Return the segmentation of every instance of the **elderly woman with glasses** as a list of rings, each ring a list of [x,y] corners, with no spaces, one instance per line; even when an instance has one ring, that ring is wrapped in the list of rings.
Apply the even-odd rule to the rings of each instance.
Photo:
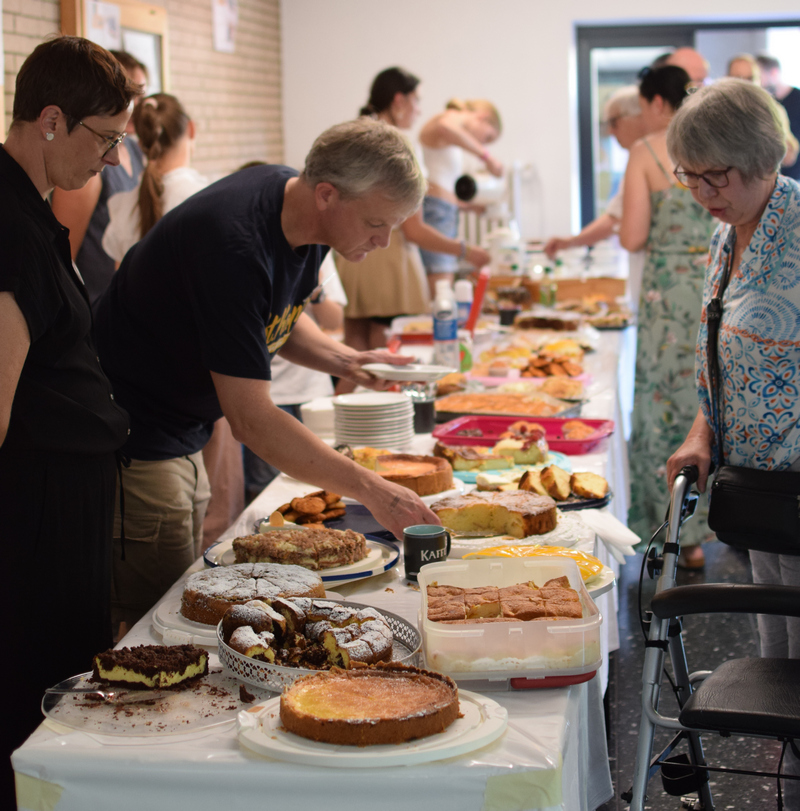
[[[0,532],[6,576],[0,599],[0,616],[20,618],[6,626],[6,645],[14,665],[6,674],[12,701],[8,702],[0,739],[0,807],[14,807],[13,777],[8,756],[41,721],[40,702],[45,687],[87,669],[93,655],[111,644],[110,603],[111,539],[116,472],[115,453],[127,438],[128,414],[115,402],[110,383],[101,368],[91,334],[92,318],[85,287],[73,266],[66,230],[53,214],[45,198],[54,188],[77,189],[119,161],[118,147],[130,115],[129,106],[137,91],[110,52],[82,38],[62,37],[40,44],[25,61],[17,75],[11,128],[0,150],[0,461]],[[43,628],[69,639],[56,657],[42,657],[39,635]]]
[[[672,65],[643,71],[640,86],[640,104],[648,135],[632,147],[625,176],[620,242],[629,251],[645,250],[638,314],[638,336],[630,454],[631,490],[629,525],[645,542],[660,527],[668,497],[664,463],[682,442],[696,414],[696,396],[693,382],[694,366],[694,344],[699,320],[706,256],[714,224],[708,212],[692,199],[690,191],[676,182],[666,144],[667,127],[687,96],[691,77],[681,68]],[[711,534],[704,519],[699,516],[683,530],[681,567],[700,568],[704,561],[700,543]]]
[[[689,187],[695,200],[720,221],[712,239],[703,295],[703,310],[696,350],[696,381],[700,407],[685,441],[667,463],[668,479],[671,483],[684,464],[695,464],[699,469],[698,488],[704,492],[711,462],[768,470],[800,470],[800,206],[800,184],[778,172],[787,145],[784,124],[775,100],[760,87],[734,79],[723,79],[693,95],[673,119],[668,132],[668,148],[677,166],[676,176]],[[758,616],[762,656],[800,658],[800,619]],[[754,582],[800,586],[800,558],[750,550]],[[715,376],[709,372],[707,313],[710,300],[717,295],[724,283],[717,347],[721,397],[718,404],[710,392]],[[786,809],[800,810],[800,784],[790,779],[784,785]],[[789,751],[787,773],[800,774],[798,761]]]

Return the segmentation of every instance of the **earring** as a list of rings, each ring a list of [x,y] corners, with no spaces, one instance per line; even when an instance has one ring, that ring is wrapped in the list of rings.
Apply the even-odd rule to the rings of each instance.
[[[55,138],[54,133],[50,132],[49,132],[47,133],[46,134],[46,140],[51,141]]]

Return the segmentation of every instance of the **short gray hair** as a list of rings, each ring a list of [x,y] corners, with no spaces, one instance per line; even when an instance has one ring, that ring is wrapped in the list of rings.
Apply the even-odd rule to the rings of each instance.
[[[745,182],[757,177],[766,178],[777,170],[786,152],[786,137],[783,120],[777,107],[778,103],[764,90],[754,84],[733,78],[725,78],[691,93],[672,118],[667,133],[667,146],[671,159],[678,165],[693,167],[721,167],[732,166],[738,169]]]
[[[424,195],[426,184],[423,174],[412,148],[394,126],[365,117],[330,127],[316,139],[307,157],[301,178],[314,189],[319,182],[327,182],[334,186],[344,199],[358,198],[373,191],[379,191],[391,201],[407,205],[411,211],[418,209]]]
[[[640,97],[638,85],[629,85],[618,89],[608,99],[604,107],[604,120],[607,121],[614,117],[614,114],[621,116],[635,116],[641,113]]]

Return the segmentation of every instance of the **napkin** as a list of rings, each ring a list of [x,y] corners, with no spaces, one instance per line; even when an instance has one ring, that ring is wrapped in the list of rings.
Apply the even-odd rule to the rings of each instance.
[[[620,563],[624,564],[624,556],[632,556],[636,554],[633,547],[640,542],[640,538],[613,515],[609,512],[596,509],[584,509],[576,512],[581,521],[591,528],[604,543],[614,558]]]

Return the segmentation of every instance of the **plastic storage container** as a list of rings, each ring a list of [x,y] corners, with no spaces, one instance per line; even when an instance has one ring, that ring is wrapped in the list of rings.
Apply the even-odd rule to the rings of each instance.
[[[418,578],[422,599],[420,626],[426,667],[448,675],[466,688],[480,691],[562,686],[590,680],[602,662],[600,639],[601,614],[585,588],[575,562],[567,559],[542,557],[533,559],[506,558],[448,561],[422,566]],[[505,586],[532,581],[539,587],[547,581],[565,575],[579,595],[583,606],[583,619],[546,620],[449,625],[427,620],[427,586],[435,583],[462,587]]]

